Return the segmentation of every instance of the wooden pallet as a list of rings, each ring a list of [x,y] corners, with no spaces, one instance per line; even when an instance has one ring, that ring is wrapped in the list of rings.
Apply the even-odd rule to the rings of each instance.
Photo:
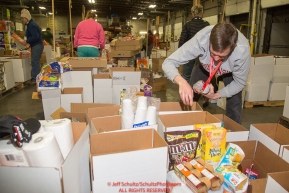
[[[284,100],[280,100],[282,101],[265,101],[249,102],[245,101],[244,107],[247,108],[251,108],[255,106],[266,106],[266,107],[268,106],[269,107],[284,106]]]
[[[27,86],[31,83],[31,80],[27,80],[29,81],[21,82],[16,82],[14,87],[11,88],[7,90],[5,89],[0,91],[0,99],[1,99],[7,96],[20,90]]]

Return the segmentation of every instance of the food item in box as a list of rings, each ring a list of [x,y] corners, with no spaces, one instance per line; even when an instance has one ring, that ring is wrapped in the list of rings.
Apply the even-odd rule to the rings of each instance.
[[[165,139],[168,144],[169,148],[169,157],[170,161],[169,166],[169,170],[172,170],[174,165],[176,165],[182,163],[188,162],[194,158],[195,158],[197,148],[200,141],[201,132],[197,130],[187,130],[185,131],[179,131],[165,132]]]
[[[207,186],[203,181],[201,181],[193,174],[182,164],[179,164],[174,166],[174,171],[179,178],[194,192],[197,193],[207,193],[209,188]],[[207,182],[207,180],[204,180],[203,178],[203,180]]]
[[[189,162],[193,168],[194,168],[200,171],[203,176],[208,178],[210,181],[212,189],[213,188],[220,188],[220,187],[222,184],[220,178],[215,175],[207,169],[206,169],[204,165],[202,165],[199,161],[198,163],[197,159],[194,159]]]
[[[204,133],[202,132],[206,129],[211,128],[215,128],[217,127],[213,124],[195,124],[194,127],[196,130],[200,130],[201,131],[201,135]],[[197,149],[197,153],[196,157],[201,157],[202,143],[202,135],[201,137],[200,142]]]
[[[252,170],[252,169],[254,165],[255,164],[251,164],[251,167],[249,168],[245,168],[244,171],[245,175],[248,176],[249,179],[257,179],[258,177],[258,172],[254,170]]]
[[[224,177],[225,183],[233,192],[241,190],[247,187],[245,187],[245,186],[248,180],[247,176],[241,172],[239,171],[235,171],[237,172],[231,172],[223,173]]]
[[[206,163],[216,164],[217,163],[220,161],[221,157],[225,151],[226,145],[226,129],[225,129],[222,127],[218,127],[216,128],[210,128],[206,129],[203,131],[202,140],[203,145],[202,146],[202,152],[201,156],[203,160],[204,159]]]

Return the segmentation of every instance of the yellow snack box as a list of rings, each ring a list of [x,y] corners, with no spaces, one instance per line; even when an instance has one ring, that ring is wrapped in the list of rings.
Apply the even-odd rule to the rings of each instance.
[[[201,155],[202,159],[204,159],[206,163],[210,163],[215,164],[220,161],[220,160],[222,156],[225,152],[226,146],[226,129],[222,127],[218,127],[216,128],[210,128],[206,129],[203,131],[202,140],[202,148]]]
[[[202,139],[203,131],[206,129],[211,128],[215,128],[217,127],[213,124],[195,124],[194,126],[195,130],[199,130],[201,131],[201,135],[200,142],[197,149],[196,158],[201,157],[202,145]]]

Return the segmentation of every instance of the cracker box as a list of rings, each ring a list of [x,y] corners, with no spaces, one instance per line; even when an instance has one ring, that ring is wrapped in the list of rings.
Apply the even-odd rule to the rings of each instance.
[[[202,159],[204,159],[206,163],[209,163],[213,165],[220,161],[222,155],[225,151],[226,147],[226,129],[222,127],[218,127],[216,128],[209,128],[204,130],[202,137],[202,148],[201,155]]]

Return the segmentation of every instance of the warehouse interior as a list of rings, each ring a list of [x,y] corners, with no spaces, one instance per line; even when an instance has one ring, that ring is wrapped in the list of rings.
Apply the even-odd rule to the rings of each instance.
[[[140,192],[193,193],[288,193],[289,160],[289,0],[82,0],[1,0],[0,7],[0,193],[89,193]],[[202,19],[212,25],[216,25],[221,22],[230,22],[245,36],[244,41],[248,43],[246,63],[249,69],[245,87],[238,94],[242,94],[241,123],[228,116],[227,102],[234,97],[221,97],[207,101],[202,87],[204,96],[192,105],[185,105],[181,98],[178,82],[173,82],[165,72],[165,64],[174,61],[184,50],[178,46],[185,26],[195,19],[192,14],[192,6],[202,5],[203,9]],[[79,47],[74,46],[77,29],[90,10],[96,14],[95,22],[101,25],[105,40],[104,48],[99,50],[98,57],[80,57]],[[41,68],[35,83],[32,76],[32,49],[27,48],[20,42],[27,39],[27,25],[23,24],[22,9],[27,9],[35,22],[44,33],[49,27],[53,36],[52,45],[43,40],[44,47],[39,64]],[[225,79],[219,80],[221,74],[216,74],[218,91],[225,88]],[[152,32],[153,42],[151,54],[148,54],[150,30]],[[176,62],[174,68],[182,75],[183,65]],[[214,55],[209,45],[208,50],[211,66]],[[198,33],[188,41],[198,40]],[[207,68],[201,63],[211,76],[211,67]],[[188,49],[189,56],[194,52]],[[93,29],[86,27],[85,32]]]

